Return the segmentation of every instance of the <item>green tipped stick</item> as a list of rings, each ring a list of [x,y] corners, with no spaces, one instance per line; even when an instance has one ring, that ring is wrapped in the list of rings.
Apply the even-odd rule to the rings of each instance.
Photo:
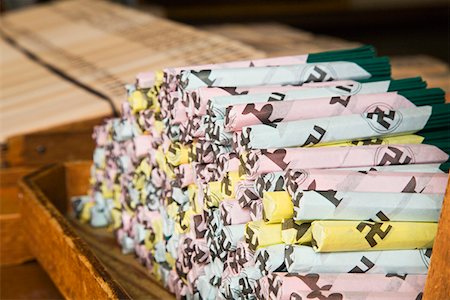
[[[325,62],[336,61],[351,61],[355,59],[373,58],[376,54],[376,51],[374,47],[370,45],[365,45],[360,47],[351,49],[339,50],[329,51],[309,54],[307,61],[309,63]]]

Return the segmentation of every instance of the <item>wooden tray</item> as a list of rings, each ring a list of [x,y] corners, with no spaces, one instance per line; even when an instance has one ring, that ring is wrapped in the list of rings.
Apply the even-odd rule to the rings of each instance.
[[[31,172],[34,169],[27,167],[18,167],[16,168],[0,169],[0,266],[8,265],[19,264],[27,261],[33,259],[33,255],[28,249],[26,242],[26,238],[22,230],[21,219],[18,195],[18,190],[17,181],[23,176]]]
[[[88,187],[89,169],[91,162],[86,161],[52,165],[43,168],[23,178],[19,184],[22,195],[21,211],[23,218],[23,228],[28,233],[26,241],[32,253],[41,264],[64,296],[69,299],[174,299],[174,296],[167,291],[155,280],[150,276],[146,268],[140,264],[133,255],[123,255],[112,233],[105,229],[94,229],[71,218],[69,200],[72,196],[86,194]]]
[[[45,167],[25,177],[19,184],[23,194],[22,213],[24,219],[23,224],[28,233],[27,244],[66,298],[95,299],[100,298],[171,299],[174,298],[150,276],[145,268],[131,255],[122,255],[112,233],[104,229],[93,229],[69,217],[69,200],[72,196],[85,194],[88,189],[89,166],[92,162],[73,162]],[[450,261],[448,236],[450,232],[450,190],[448,187],[445,198],[423,299],[450,299],[450,268],[448,268]]]

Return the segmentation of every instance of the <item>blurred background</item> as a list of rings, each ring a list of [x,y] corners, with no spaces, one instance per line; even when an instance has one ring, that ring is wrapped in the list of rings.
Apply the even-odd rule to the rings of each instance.
[[[217,0],[211,1],[201,0],[116,0],[114,2],[142,10],[177,21],[201,27],[231,23],[245,24],[252,23],[279,23],[315,33],[328,35],[362,43],[369,43],[375,45],[381,55],[402,55],[425,54],[433,56],[449,63],[449,2],[445,0],[327,0],[285,0],[281,1],[271,0]],[[12,10],[42,2],[53,2],[48,0],[3,0],[2,12]]]

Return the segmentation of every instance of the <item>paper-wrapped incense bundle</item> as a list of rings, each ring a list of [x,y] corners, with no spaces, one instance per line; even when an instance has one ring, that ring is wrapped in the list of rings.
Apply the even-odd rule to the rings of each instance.
[[[276,147],[293,147],[295,146],[306,147],[324,143],[333,143],[350,140],[396,135],[408,133],[414,133],[435,126],[445,126],[444,119],[448,119],[450,115],[450,105],[444,104],[437,104],[418,107],[399,109],[391,109],[380,106],[374,105],[370,107],[363,113],[359,114],[345,115],[296,121],[275,123],[267,125],[263,124],[243,127],[239,142],[239,147],[246,149],[264,149]]]
[[[434,146],[419,144],[421,145],[375,145],[351,147],[293,148],[264,149],[258,150],[251,150],[241,156],[243,163],[244,170],[248,178],[254,178],[258,175],[272,172],[283,171],[290,169],[312,169],[335,168],[370,166],[377,166],[409,164],[441,163],[447,161],[449,155]]]
[[[391,273],[406,274],[426,274],[430,262],[431,251],[426,249],[416,250],[399,250],[377,251],[365,251],[318,253],[314,251],[311,247],[298,245],[291,245],[286,247],[285,254],[285,263],[289,273],[354,273],[377,274],[387,274]]]
[[[363,220],[388,221],[437,222],[439,217],[444,197],[444,194],[399,193],[373,192],[344,192],[333,190],[319,191],[321,190],[307,191],[297,190],[293,195],[292,199],[293,203],[293,218],[296,220]]]
[[[382,222],[360,221],[314,221],[311,226],[312,238],[312,242],[314,250],[320,252],[385,250],[417,249],[428,248],[432,247],[437,230],[437,223],[419,222]]]
[[[224,125],[226,131],[238,131],[247,126],[262,124],[268,125],[274,127],[278,126],[277,123],[301,120],[313,119],[345,115],[358,114],[367,112],[371,110],[371,106],[385,107],[392,110],[403,109],[414,107],[414,102],[415,98],[413,92],[408,98],[395,92],[388,93],[366,94],[362,94],[347,96],[339,96],[289,101],[278,101],[235,105],[227,107]],[[444,91],[437,89],[441,93],[433,99],[425,103],[427,104],[435,104],[444,102]],[[425,90],[430,92],[430,94],[435,93],[435,89]]]
[[[445,193],[446,186],[448,179],[448,174],[444,173],[395,172],[381,172],[371,171],[365,172],[338,170],[314,169],[306,170],[291,170],[286,173],[286,187],[291,196],[298,190],[317,190],[321,191],[334,190],[338,190],[344,192],[376,192],[399,193],[413,193],[436,194],[441,194]]]
[[[426,277],[425,275],[373,274],[358,274],[340,273],[336,274],[324,273],[308,273],[294,274],[277,272],[268,275],[258,280],[257,288],[255,288],[257,299],[289,300],[296,295],[307,298],[316,297],[324,297],[340,299],[350,299],[360,296],[370,299],[390,298],[395,299],[417,299],[424,289]]]

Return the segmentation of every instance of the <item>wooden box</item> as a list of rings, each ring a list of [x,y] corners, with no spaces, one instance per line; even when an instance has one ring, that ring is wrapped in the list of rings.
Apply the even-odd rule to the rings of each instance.
[[[69,213],[69,200],[71,196],[86,194],[88,187],[89,167],[91,162],[73,162],[46,167],[25,177],[19,184],[23,195],[21,210],[24,228],[28,233],[27,242],[32,252],[52,278],[63,294],[68,298],[90,299],[105,298],[126,298],[169,299],[174,298],[150,276],[145,268],[131,255],[122,255],[112,233],[104,229],[93,229],[74,220]],[[450,299],[449,279],[450,277],[448,239],[450,231],[450,190],[448,187],[440,221],[423,299]]]
[[[21,209],[23,228],[27,234],[26,241],[30,250],[46,271],[64,296],[69,299],[171,299],[175,297],[164,289],[157,281],[152,278],[147,269],[138,262],[133,255],[126,255],[122,254],[112,232],[105,229],[95,229],[86,224],[81,224],[70,216],[70,200],[71,196],[87,194],[88,187],[90,161],[50,165],[23,178],[19,184],[22,194]]]

